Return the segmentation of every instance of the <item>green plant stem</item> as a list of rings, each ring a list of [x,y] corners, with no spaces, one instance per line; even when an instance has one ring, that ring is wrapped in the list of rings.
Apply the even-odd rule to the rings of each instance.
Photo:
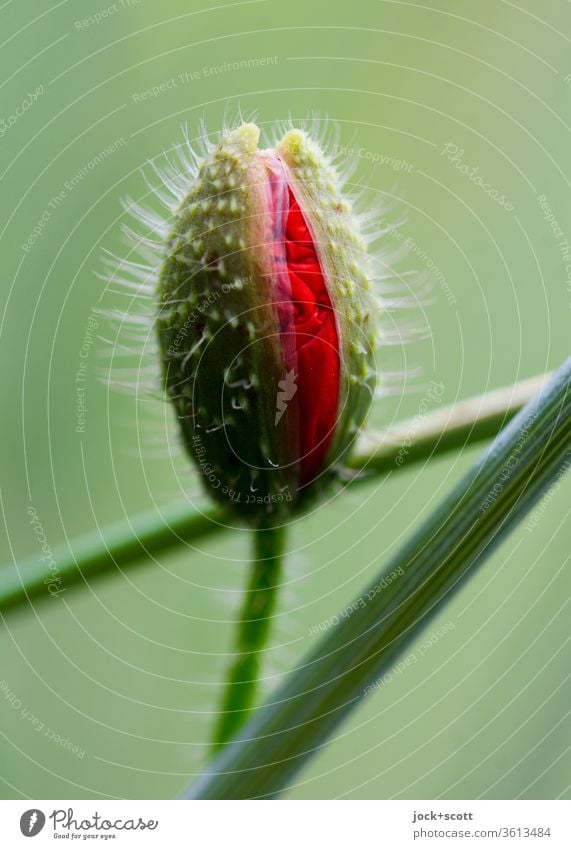
[[[253,532],[253,561],[250,581],[245,597],[236,641],[237,656],[231,667],[214,740],[214,748],[218,749],[234,736],[239,727],[244,723],[253,707],[263,654],[275,606],[285,542],[285,527],[269,529],[258,529]]]
[[[400,653],[496,547],[551,482],[571,464],[571,357],[538,396],[506,427],[460,483],[422,525],[360,597],[350,616],[341,618],[311,654],[302,661],[274,695],[239,732],[237,739],[229,744],[186,794],[187,798],[216,798],[223,799],[272,797],[280,794],[299,770],[368,691],[377,690],[382,675],[391,669]],[[379,580],[391,571],[396,578],[379,589]]]
[[[352,482],[365,481],[459,447],[467,446],[492,437],[510,420],[546,379],[545,375],[527,380],[430,413],[421,419],[401,423],[378,433],[362,435],[349,465],[358,472]],[[178,503],[164,508],[161,515],[143,513],[133,519],[79,538],[67,546],[59,546],[53,553],[62,585],[67,590],[90,579],[103,576],[111,572],[149,561],[148,555],[163,553],[184,542],[195,542],[222,529],[225,517],[219,509],[209,509],[203,513]],[[44,581],[50,574],[38,553],[16,565],[6,566],[0,570],[0,611],[5,611],[35,598],[49,596]]]
[[[379,475],[406,466],[470,445],[493,438],[541,388],[551,375],[545,374],[527,379],[508,387],[492,390],[484,394],[443,407],[423,416],[400,422],[382,431],[364,431],[360,437],[356,452],[347,463],[350,468]]]
[[[48,569],[40,558],[41,551],[35,556],[10,567],[3,567],[0,573],[0,610],[4,611],[38,597],[48,598],[50,594],[46,585],[46,578],[60,578],[59,582],[53,586],[63,592],[74,586],[125,568],[139,561],[148,563],[151,557],[188,542],[194,543],[217,532],[224,517],[219,509],[203,513],[186,505],[183,509],[179,504],[168,506],[159,517],[156,513],[143,513],[131,519],[128,523],[122,522],[80,537],[68,546],[57,546],[51,554],[58,570]]]

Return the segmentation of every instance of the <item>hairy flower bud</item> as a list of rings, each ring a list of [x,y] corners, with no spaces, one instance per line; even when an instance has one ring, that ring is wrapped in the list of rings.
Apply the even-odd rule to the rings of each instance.
[[[174,404],[187,450],[198,467],[208,490],[215,498],[256,523],[291,514],[336,475],[370,406],[374,387],[374,313],[367,270],[366,247],[349,202],[342,196],[337,174],[316,143],[302,130],[290,129],[273,149],[260,149],[258,126],[248,123],[226,132],[200,163],[176,215],[160,277],[160,308],[157,323],[165,387]]]

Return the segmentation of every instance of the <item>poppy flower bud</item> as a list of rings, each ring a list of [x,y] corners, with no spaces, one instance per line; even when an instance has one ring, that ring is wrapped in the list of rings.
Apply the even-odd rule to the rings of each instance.
[[[375,382],[374,357],[374,318],[365,244],[349,202],[343,197],[336,171],[315,142],[302,130],[290,129],[273,149],[259,149],[259,127],[249,122],[225,133],[199,163],[176,214],[159,280],[160,309],[157,324],[165,387],[175,407],[185,446],[201,473],[209,493],[255,523],[283,517],[299,509],[338,472],[371,403]]]

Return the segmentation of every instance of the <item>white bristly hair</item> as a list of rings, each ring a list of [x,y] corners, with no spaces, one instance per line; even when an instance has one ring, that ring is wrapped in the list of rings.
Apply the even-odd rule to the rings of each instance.
[[[197,137],[191,139],[187,127],[183,125],[180,140],[148,162],[141,175],[146,188],[136,200],[128,196],[123,202],[124,219],[120,230],[127,250],[123,258],[105,250],[101,261],[102,271],[98,275],[105,283],[102,301],[113,305],[99,309],[109,328],[100,338],[105,342],[106,363],[100,371],[107,384],[115,390],[135,395],[137,403],[146,403],[141,422],[149,422],[150,400],[162,398],[158,348],[155,336],[158,282],[166,247],[175,217],[197,175],[204,157],[211,152],[222,135],[242,122],[255,120],[255,113],[244,116],[239,108],[233,117],[227,109],[222,130],[211,137],[202,119]],[[340,125],[316,113],[303,120],[289,118],[261,126],[263,146],[273,147],[285,133],[295,127],[302,129],[318,143],[338,175],[339,182],[357,220],[365,241],[379,323],[380,377],[376,398],[423,391],[423,385],[410,380],[419,377],[419,370],[395,361],[404,345],[430,337],[425,311],[428,296],[432,289],[429,274],[398,270],[407,250],[390,236],[403,222],[397,190],[385,191],[351,180],[359,162],[345,153],[353,147],[340,147]],[[172,432],[166,440],[162,436],[164,457],[179,451],[178,435],[173,421]],[[420,327],[404,327],[398,315],[404,310],[421,318]],[[157,453],[157,433],[152,420],[150,433],[143,433],[149,452]],[[168,418],[158,405],[157,418],[164,427]]]

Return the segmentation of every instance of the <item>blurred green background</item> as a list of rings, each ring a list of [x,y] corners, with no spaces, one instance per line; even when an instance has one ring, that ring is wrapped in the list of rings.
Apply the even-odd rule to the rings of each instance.
[[[398,266],[401,292],[417,306],[385,313],[384,329],[397,342],[380,353],[386,371],[407,371],[373,413],[377,425],[416,414],[430,379],[443,383],[446,403],[553,368],[568,354],[571,289],[564,244],[571,235],[570,169],[571,67],[568,4],[560,3],[434,0],[430,6],[387,0],[346,3],[258,0],[228,4],[141,0],[45,2],[12,0],[0,8],[2,326],[0,335],[2,395],[0,491],[3,514],[2,563],[41,554],[26,510],[33,505],[52,548],[100,526],[177,501],[203,504],[197,478],[178,449],[169,411],[157,392],[121,392],[107,385],[116,328],[100,321],[85,361],[85,433],[77,433],[77,370],[92,309],[126,310],[125,296],[108,290],[96,276],[104,249],[123,256],[121,199],[149,195],[139,169],[180,140],[182,124],[195,139],[202,116],[212,134],[241,110],[267,128],[291,115],[295,122],[313,114],[338,125],[341,156],[355,160],[354,185],[367,187],[373,202],[389,206],[401,240],[388,234],[382,246],[386,256],[409,240]],[[248,534],[233,532],[12,612],[0,629],[0,792],[4,798],[173,797],[204,766],[247,568]],[[533,530],[521,526],[430,626],[456,626],[421,658],[366,700],[297,778],[289,798],[569,798],[571,775],[568,519],[571,486],[562,480]],[[292,528],[286,576],[266,662],[265,693],[315,644],[310,629],[346,606],[473,461],[479,449],[470,449],[342,495]],[[507,199],[502,206],[460,170],[465,163]],[[138,358],[113,356],[113,369],[137,368]],[[430,331],[402,346],[397,330]],[[112,378],[120,384],[135,379],[119,369]],[[42,218],[41,235],[27,242]]]

